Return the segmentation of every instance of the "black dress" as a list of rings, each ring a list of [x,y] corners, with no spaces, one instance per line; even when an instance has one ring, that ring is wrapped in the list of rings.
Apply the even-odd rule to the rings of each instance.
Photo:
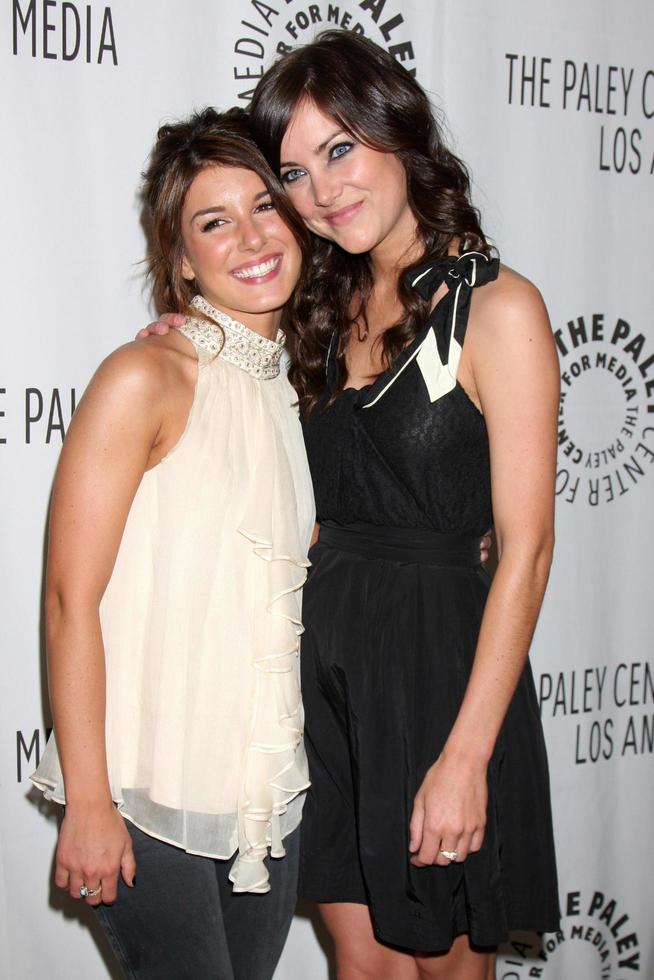
[[[345,389],[328,405],[338,378],[333,350],[328,356],[326,392],[303,426],[322,534],[309,555],[313,564],[303,597],[302,682],[306,716],[306,739],[312,783],[303,817],[300,895],[319,902],[357,902],[369,905],[377,938],[386,943],[427,952],[446,951],[458,934],[466,932],[481,947],[499,944],[511,929],[550,931],[558,928],[559,914],[546,753],[530,666],[524,670],[503,725],[488,771],[489,797],[487,826],[482,850],[461,863],[417,869],[409,863],[408,828],[414,797],[426,772],[439,755],[456,718],[466,688],[490,580],[479,560],[479,538],[492,524],[488,439],[484,419],[455,378],[473,288],[498,277],[498,261],[470,252],[461,258],[430,261],[412,273],[411,285],[430,298],[444,280],[450,288],[421,331],[389,371],[361,390]]]

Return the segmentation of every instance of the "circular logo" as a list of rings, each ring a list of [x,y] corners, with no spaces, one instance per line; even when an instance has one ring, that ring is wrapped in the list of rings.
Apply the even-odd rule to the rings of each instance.
[[[233,76],[236,88],[235,99],[246,105],[251,99],[258,80],[273,60],[297,45],[310,42],[320,31],[338,28],[355,32],[369,37],[395,57],[412,75],[416,72],[414,47],[397,0],[340,0],[334,3],[326,0],[310,3],[299,0],[278,0],[270,3],[259,0],[240,0],[238,9],[241,15],[238,34],[233,46],[234,53]]]
[[[556,481],[556,495],[566,503],[596,507],[621,499],[646,477],[654,460],[654,352],[643,333],[638,332],[623,318],[611,320],[601,312],[588,316],[579,316],[554,333],[561,360],[561,395],[558,424],[559,453]]]
[[[560,931],[543,935],[515,933],[510,942],[500,948],[497,966],[497,980],[557,979],[562,977],[589,980],[625,980],[640,973],[641,968],[639,940],[630,918],[619,905],[617,900],[598,890],[591,892],[576,891],[567,892],[565,912]]]

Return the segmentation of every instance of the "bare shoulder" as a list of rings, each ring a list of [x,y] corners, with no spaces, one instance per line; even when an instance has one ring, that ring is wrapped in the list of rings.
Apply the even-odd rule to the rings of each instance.
[[[185,338],[172,334],[164,336],[154,336],[129,342],[111,353],[99,366],[87,390],[87,395],[93,397],[101,396],[123,399],[133,402],[149,402],[165,393],[171,386],[192,379],[192,373],[198,363],[192,346]]]
[[[542,295],[536,286],[526,278],[508,267],[502,265],[497,279],[473,291],[468,333],[468,362],[478,398],[485,409],[504,394],[508,396],[516,388],[533,393],[538,392],[549,400],[557,398],[559,379],[558,359],[550,322]]]
[[[496,280],[474,291],[470,322],[472,331],[480,341],[491,343],[509,339],[517,333],[524,339],[533,334],[551,337],[551,330],[545,303],[539,290],[532,282],[508,266],[501,265],[499,274]]]
[[[553,376],[558,378],[558,360],[550,322],[542,295],[533,283],[507,266],[501,266],[498,279],[473,291],[466,343],[467,349],[467,362],[477,384],[492,371],[523,370],[532,363]]]

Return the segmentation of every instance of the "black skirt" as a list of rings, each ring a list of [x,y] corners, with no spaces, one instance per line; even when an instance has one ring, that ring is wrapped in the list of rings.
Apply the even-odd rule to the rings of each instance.
[[[306,740],[312,781],[302,823],[300,895],[318,902],[355,902],[369,905],[376,936],[382,942],[424,952],[446,951],[458,934],[467,933],[475,946],[488,947],[501,943],[511,930],[553,931],[560,925],[546,755],[536,695],[529,664],[522,674],[489,765],[487,825],[482,849],[461,863],[418,869],[409,863],[409,825],[415,794],[443,747],[459,711],[468,680],[489,585],[489,576],[480,564],[478,538],[361,526],[346,529],[324,526],[310,556],[313,564],[303,597],[302,682],[306,716]]]

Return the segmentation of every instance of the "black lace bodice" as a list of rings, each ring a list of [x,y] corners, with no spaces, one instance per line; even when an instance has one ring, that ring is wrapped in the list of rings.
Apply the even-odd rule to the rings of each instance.
[[[396,360],[392,368],[360,390],[346,389],[327,405],[338,380],[334,337],[326,361],[327,388],[311,415],[303,421],[305,440],[315,492],[318,521],[345,524],[363,522],[382,526],[414,528],[482,535],[492,524],[489,450],[485,419],[455,379],[467,323],[472,289],[498,277],[499,259],[488,259],[479,253],[467,253],[461,257],[429,261],[411,272],[410,284],[426,298],[430,298],[444,281],[449,291],[435,307],[421,332]]]

